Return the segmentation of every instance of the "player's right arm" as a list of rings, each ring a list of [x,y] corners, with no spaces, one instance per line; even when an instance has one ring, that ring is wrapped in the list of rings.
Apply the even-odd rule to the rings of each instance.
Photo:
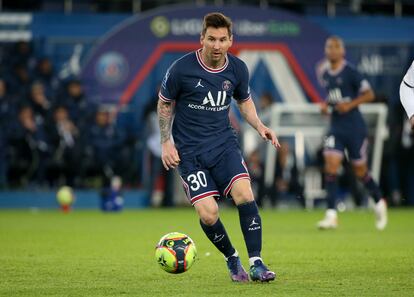
[[[324,77],[326,72],[329,67],[329,61],[326,59],[324,59],[317,63],[317,64],[315,68],[316,70],[316,76],[319,83],[321,87],[326,88],[327,83]],[[327,102],[327,98],[320,100],[322,101],[318,103],[318,105],[322,114],[326,115],[330,115],[330,110]]]
[[[330,114],[329,107],[326,101],[324,101],[319,103],[318,102],[320,109],[321,113],[325,115],[329,115]]]
[[[162,151],[161,159],[164,167],[167,170],[175,168],[179,164],[180,160],[178,152],[172,140],[171,133],[173,119],[174,113],[175,99],[178,95],[180,86],[179,79],[176,67],[176,63],[173,63],[164,76],[159,93],[159,98],[157,107],[157,111],[159,122]]]
[[[166,170],[177,167],[180,160],[177,149],[171,139],[171,130],[174,112],[174,102],[167,102],[159,98],[157,107],[157,111],[159,122],[161,140],[162,150],[162,154],[161,158],[164,166]]]

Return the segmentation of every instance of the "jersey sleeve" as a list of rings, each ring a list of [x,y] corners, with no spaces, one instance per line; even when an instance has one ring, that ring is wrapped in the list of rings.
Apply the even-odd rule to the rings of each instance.
[[[355,69],[353,69],[352,74],[353,79],[353,83],[358,93],[362,93],[366,91],[368,91],[372,89],[370,84],[367,78],[365,77],[359,72]]]
[[[400,100],[406,112],[409,119],[414,116],[414,88],[409,86],[406,82],[407,81],[403,80],[400,85]]]
[[[173,63],[169,68],[166,73],[163,79],[158,96],[160,100],[162,100],[166,102],[170,102],[175,101],[179,93],[179,77],[176,63]]]
[[[329,68],[329,62],[327,59],[323,59],[316,64],[315,69],[316,78],[317,78],[319,85],[325,89],[327,85],[326,76],[326,74]]]
[[[405,75],[403,79],[403,82],[409,87],[414,88],[414,61],[413,61],[410,67]]]
[[[235,89],[233,93],[233,98],[239,102],[247,101],[247,100],[251,99],[249,83],[249,72],[247,67],[244,62],[240,62],[242,63],[238,66],[237,72],[237,76],[239,80],[239,82]]]

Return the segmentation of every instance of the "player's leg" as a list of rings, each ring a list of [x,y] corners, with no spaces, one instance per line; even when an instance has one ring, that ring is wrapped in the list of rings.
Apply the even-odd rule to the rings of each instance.
[[[275,278],[274,272],[269,271],[260,258],[262,243],[262,227],[261,220],[256,202],[255,202],[250,182],[250,177],[239,148],[236,142],[228,143],[218,159],[214,163],[211,173],[218,185],[221,193],[225,196],[231,195],[238,209],[241,229],[244,236],[245,241],[249,256],[250,267],[250,275],[252,280],[269,281]]]
[[[200,219],[200,224],[203,230],[206,235],[219,251],[227,258],[231,256],[236,252],[230,241],[230,239],[219,217],[218,207],[217,203],[214,198],[215,197],[210,196],[194,204],[194,207]]]
[[[359,138],[355,137],[352,140],[353,143],[351,147],[348,148],[349,154],[352,161],[353,167],[355,174],[359,179],[365,187],[375,202],[374,209],[376,216],[376,225],[377,229],[382,230],[386,227],[388,219],[387,216],[387,207],[385,199],[383,199],[382,193],[377,183],[373,179],[368,169],[367,162],[366,151],[367,153],[367,139],[364,137]]]
[[[327,210],[323,219],[317,223],[317,227],[321,229],[333,229],[337,227],[338,223],[337,212],[336,208],[337,190],[338,186],[337,177],[338,171],[342,163],[343,157],[343,147],[342,143],[338,137],[331,135],[326,138],[325,142],[324,157],[324,175],[325,187],[327,195],[326,197],[327,201]]]
[[[213,244],[224,256],[226,260],[231,279],[237,282],[244,282],[249,280],[246,272],[242,266],[238,253],[233,246],[223,224],[222,223],[219,217],[218,206],[213,196],[210,196],[194,204],[194,206],[200,219],[200,224],[206,235]]]
[[[213,244],[225,257],[232,281],[248,281],[248,277],[246,272],[241,265],[237,252],[234,248],[226,231],[219,217],[218,206],[214,198],[220,195],[215,182],[212,178],[201,157],[199,158],[189,158],[191,159],[182,158],[181,162],[178,168],[179,170],[185,192],[189,200],[194,207],[200,219],[200,224],[207,237]]]
[[[250,260],[249,261],[251,266],[255,260],[260,259],[262,244],[262,228],[261,219],[256,202],[255,202],[251,188],[250,180],[246,179],[238,179],[233,185],[230,193],[238,209],[241,228],[243,233]]]
[[[239,179],[233,183],[230,193],[238,209],[241,228],[243,233],[249,257],[250,273],[251,279],[255,281],[270,281],[275,279],[276,275],[265,266],[261,258],[262,240],[262,224],[257,205],[254,199],[249,179]]]

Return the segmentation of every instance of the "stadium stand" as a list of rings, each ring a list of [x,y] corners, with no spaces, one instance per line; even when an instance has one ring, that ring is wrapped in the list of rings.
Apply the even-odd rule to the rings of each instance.
[[[75,0],[63,1],[48,0],[38,1],[1,1],[0,28],[0,111],[1,115],[0,148],[0,187],[4,189],[31,187],[49,189],[65,184],[80,188],[101,187],[113,175],[120,175],[127,187],[139,188],[145,184],[146,148],[145,107],[154,96],[154,91],[165,66],[176,56],[172,55],[159,61],[159,66],[143,87],[143,97],[140,102],[123,110],[115,116],[113,105],[100,102],[91,95],[90,83],[81,79],[79,74],[84,63],[99,39],[118,24],[134,16],[144,16],[152,9],[171,4],[189,4],[184,1],[151,1],[141,0],[101,1],[96,0],[82,1]],[[413,22],[414,5],[409,1],[259,1],[243,1],[243,4],[264,8],[284,9],[296,13],[327,31],[342,36],[347,43],[348,57],[357,64],[359,70],[367,75],[375,88],[378,98],[386,102],[389,108],[389,125],[394,132],[385,144],[381,182],[390,200],[399,203],[399,196],[412,196],[411,180],[401,181],[394,177],[405,173],[399,160],[395,158],[396,152],[402,151],[401,156],[409,163],[411,146],[399,141],[404,134],[402,114],[394,91],[400,80],[400,76],[414,51],[411,29]],[[270,78],[260,75],[268,70],[259,63],[252,81],[257,98],[269,91],[263,82]],[[196,6],[213,5],[218,8],[228,5],[238,6],[242,1],[224,1],[196,1]],[[280,102],[280,95],[270,90],[275,101]]]

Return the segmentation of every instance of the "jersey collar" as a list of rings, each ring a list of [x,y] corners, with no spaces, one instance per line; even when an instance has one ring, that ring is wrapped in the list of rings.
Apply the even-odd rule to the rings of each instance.
[[[344,59],[341,65],[338,69],[334,70],[333,71],[331,67],[329,63],[328,65],[328,72],[329,74],[334,76],[335,75],[339,74],[345,67],[347,65],[347,61],[345,60]]]
[[[225,62],[223,66],[219,68],[215,69],[208,66],[203,62],[201,55],[201,50],[203,49],[198,49],[196,52],[196,57],[198,62],[203,69],[210,73],[219,73],[226,69],[228,65],[228,58],[226,54],[225,58]]]

